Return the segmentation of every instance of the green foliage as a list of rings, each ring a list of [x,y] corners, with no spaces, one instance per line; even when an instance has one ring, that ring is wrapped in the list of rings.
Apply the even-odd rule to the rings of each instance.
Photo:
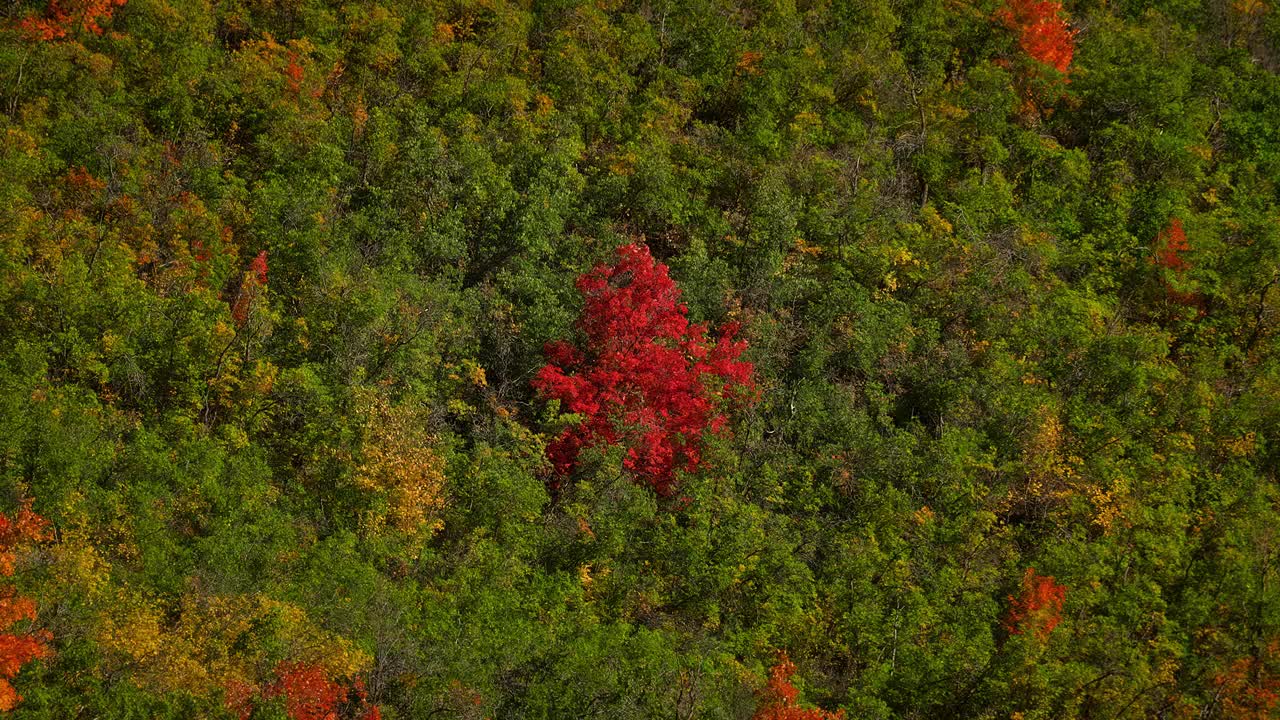
[[[20,557],[15,588],[38,603],[33,629],[50,631],[55,655],[22,667],[16,718],[234,718],[231,690],[267,688],[279,663],[306,663],[337,683],[361,682],[384,718],[752,717],[781,649],[795,662],[799,704],[863,718],[1269,717],[1280,710],[1280,607],[1275,564],[1280,452],[1280,10],[1264,0],[1069,2],[1070,73],[1035,75],[998,2],[585,2],[133,0],[47,41],[23,29],[98,7],[87,2],[18,0],[0,15],[0,511],[31,499],[56,536]],[[663,498],[625,477],[622,447],[585,450],[572,477],[552,484],[546,445],[580,419],[531,389],[547,341],[571,336],[581,301],[573,280],[622,245],[643,241],[671,270],[694,323],[740,323],[763,397],[703,444],[703,462]],[[1011,632],[1006,620],[1029,568],[1065,587],[1060,620],[1045,632]],[[1161,262],[1162,234],[1175,218],[1186,230],[1179,263]],[[284,705],[267,703],[253,717],[284,717]]]

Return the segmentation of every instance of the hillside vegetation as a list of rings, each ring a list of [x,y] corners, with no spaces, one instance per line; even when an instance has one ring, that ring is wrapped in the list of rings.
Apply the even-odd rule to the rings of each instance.
[[[252,720],[587,719],[890,720],[1255,719],[1280,717],[1280,8],[1260,0],[292,0],[10,0],[0,5],[0,710],[22,719]]]

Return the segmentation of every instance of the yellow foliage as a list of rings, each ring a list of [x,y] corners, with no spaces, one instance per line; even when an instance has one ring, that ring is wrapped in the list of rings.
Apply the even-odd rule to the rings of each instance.
[[[90,604],[95,604],[103,598],[109,581],[110,565],[102,556],[97,547],[94,536],[94,524],[88,511],[84,494],[78,491],[67,494],[57,509],[61,518],[57,542],[49,550],[51,558],[50,571],[53,582],[61,593],[80,598]]]
[[[925,525],[932,521],[936,516],[935,512],[929,507],[926,505],[917,510],[913,515],[913,519],[917,525]]]
[[[634,174],[636,164],[638,160],[636,153],[628,151],[626,152],[619,152],[611,154],[607,161],[611,173],[620,176],[629,176]]]
[[[4,143],[0,149],[12,149],[29,157],[36,157],[38,154],[38,144],[35,139],[28,133],[16,128],[8,128],[5,134]]]
[[[462,364],[462,368],[469,382],[478,387],[487,387],[487,379],[485,371],[483,367],[471,360],[465,360]]]
[[[334,677],[350,677],[368,669],[372,658],[343,638],[317,627],[300,607],[258,594],[221,596],[189,592],[178,601],[176,620],[166,621],[168,614],[162,604],[127,590],[120,590],[98,616],[96,639],[104,656],[103,670],[111,674],[123,671],[139,688],[156,693],[186,692],[205,697],[217,695],[232,683],[255,684],[269,680],[267,673],[282,659],[318,665]]]
[[[110,566],[92,545],[85,543],[81,537],[68,537],[68,533],[63,533],[61,537],[62,541],[50,549],[51,561],[51,571],[54,583],[62,588],[72,589],[76,596],[84,598],[91,602],[102,595],[107,585],[110,570]]]
[[[1256,433],[1251,431],[1240,437],[1227,440],[1222,443],[1222,447],[1230,454],[1234,456],[1244,456],[1251,455],[1256,449]]]
[[[276,634],[282,642],[290,659],[322,667],[333,677],[349,677],[367,670],[372,662],[372,658],[343,637],[325,631],[312,623],[304,610],[294,605],[256,594],[254,600],[263,618],[271,618],[275,621]]]
[[[1016,505],[1029,505],[1038,506],[1053,505],[1070,494],[1071,486],[1078,476],[1076,468],[1078,458],[1063,456],[1063,428],[1056,412],[1047,406],[1041,406],[1038,411],[1036,422],[1024,441],[1022,451],[1022,463],[1025,474],[1025,484],[1011,489],[1003,504],[1006,508]],[[1023,383],[1029,381],[1024,376]],[[1033,376],[1030,382],[1036,382]]]
[[[1057,413],[1047,406],[1042,406],[1038,412],[1038,421],[1025,441],[1022,454],[1026,480],[1025,485],[1013,489],[1003,502],[1005,510],[1014,505],[1032,505],[1062,507],[1065,500],[1073,496],[1086,498],[1092,507],[1092,523],[1109,533],[1117,523],[1124,524],[1131,498],[1128,483],[1124,478],[1117,478],[1110,483],[1110,487],[1082,474],[1084,460],[1067,449],[1070,444]]]
[[[1031,436],[1024,451],[1024,456],[1029,478],[1034,494],[1042,489],[1059,490],[1063,481],[1074,476],[1075,470],[1062,458],[1063,427],[1056,413],[1047,407],[1040,407],[1040,422]]]
[[[798,266],[807,261],[816,259],[821,256],[823,251],[821,247],[809,244],[804,238],[798,236],[793,239],[793,247],[783,259],[779,274],[784,274],[792,271]]]
[[[1103,490],[1095,485],[1085,485],[1085,491],[1095,509],[1094,523],[1100,527],[1106,532],[1110,532],[1116,523],[1124,520],[1124,506],[1128,498],[1128,483],[1123,479],[1117,479],[1110,490]]]
[[[366,529],[374,533],[388,526],[413,538],[419,538],[440,528],[439,513],[444,504],[444,475],[443,460],[432,448],[434,440],[426,431],[424,413],[409,405],[392,406],[383,394],[369,392],[358,399],[359,408],[366,421],[363,442],[363,461],[356,470],[355,483],[362,489],[382,496],[386,504],[370,512],[365,519]],[[479,369],[470,379],[477,384],[484,383],[483,369]]]
[[[944,218],[938,213],[934,207],[930,205],[924,208],[921,213],[926,227],[930,233],[936,237],[943,237],[952,235],[954,230],[953,226]]]
[[[271,392],[279,375],[279,368],[268,361],[260,360],[255,364],[250,382],[255,393],[265,396]]]
[[[905,246],[891,250],[890,259],[893,265],[897,267],[917,267],[921,265],[920,260],[913,255]]]
[[[153,604],[135,593],[119,590],[99,615],[96,631],[96,639],[103,654],[109,658],[107,664],[115,669],[144,666],[154,663],[160,658],[161,650],[172,652],[173,648],[166,640],[162,631],[162,614]]]
[[[899,286],[896,274],[897,273],[891,272],[886,274],[883,281],[884,293],[891,294],[897,290]],[[881,297],[881,293],[877,292],[877,298]]]
[[[806,110],[796,114],[789,128],[794,132],[799,133],[803,133],[812,128],[816,128],[821,127],[822,123],[821,117],[810,111]]]
[[[1232,4],[1233,9],[1239,14],[1249,16],[1256,16],[1264,14],[1270,10],[1269,6],[1262,0],[1235,0]]]

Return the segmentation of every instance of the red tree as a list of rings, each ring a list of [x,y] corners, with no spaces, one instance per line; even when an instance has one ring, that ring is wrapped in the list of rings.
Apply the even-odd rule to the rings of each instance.
[[[613,265],[599,264],[578,279],[577,286],[586,302],[577,326],[585,340],[581,349],[564,342],[549,343],[544,352],[549,361],[538,373],[532,385],[546,397],[558,399],[569,412],[586,416],[580,425],[567,429],[548,446],[548,455],[560,476],[572,471],[583,448],[621,443],[628,447],[624,466],[663,497],[673,491],[675,470],[693,471],[699,464],[703,432],[722,432],[728,423],[720,400],[754,398],[753,366],[739,358],[747,343],[734,340],[737,324],[727,325],[717,341],[708,340],[706,326],[687,321],[687,307],[679,302],[680,292],[664,265],[656,262],[643,244],[631,244],[618,248]]]
[[[789,681],[796,671],[796,666],[790,660],[785,651],[779,651],[777,663],[770,669],[769,677],[766,687],[759,693],[761,702],[753,716],[753,720],[844,720],[845,714],[843,709],[833,713],[816,708],[802,708],[797,703],[799,692]]]
[[[1072,30],[1066,19],[1061,16],[1062,3],[1051,0],[1007,0],[1005,7],[998,12],[997,18],[1018,36],[1019,44],[1026,54],[1037,61],[1054,67],[1061,73],[1067,73],[1073,57],[1076,32]]]
[[[18,596],[12,587],[0,588],[0,632],[0,659],[0,711],[12,710],[23,699],[10,682],[26,663],[34,659],[47,657],[52,653],[48,647],[49,634],[44,631],[17,633],[7,632],[18,621],[34,621],[36,616],[35,604],[28,598]],[[16,548],[22,544],[48,538],[48,522],[32,511],[27,503],[12,519],[0,513],[0,576],[9,577],[14,573],[17,556]]]
[[[1022,581],[1022,589],[1018,597],[1009,596],[1010,606],[1004,621],[1004,627],[1011,634],[1033,633],[1039,640],[1044,641],[1061,620],[1061,615],[1066,588],[1055,582],[1054,576],[1039,576],[1033,568],[1027,568]]]

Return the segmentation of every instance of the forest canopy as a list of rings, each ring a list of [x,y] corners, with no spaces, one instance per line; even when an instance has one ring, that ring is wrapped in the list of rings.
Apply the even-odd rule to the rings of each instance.
[[[403,720],[422,718],[708,718],[746,720],[1280,718],[1280,6],[1264,0],[13,0],[0,6],[0,714],[26,719]]]

